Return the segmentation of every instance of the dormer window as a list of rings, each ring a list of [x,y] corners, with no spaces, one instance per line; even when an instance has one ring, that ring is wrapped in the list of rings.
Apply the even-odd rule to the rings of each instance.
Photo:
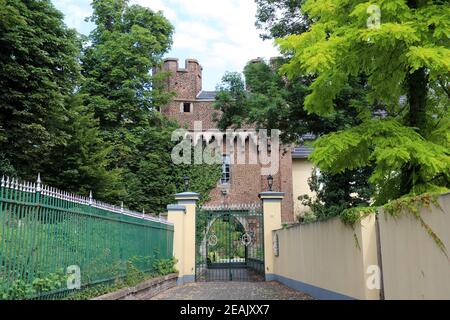
[[[183,102],[180,107],[181,111],[181,112],[186,113],[191,113],[193,108],[193,104],[189,102]]]

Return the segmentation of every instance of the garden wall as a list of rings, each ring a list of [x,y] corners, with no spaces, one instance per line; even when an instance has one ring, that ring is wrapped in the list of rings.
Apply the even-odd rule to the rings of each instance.
[[[380,299],[380,289],[368,289],[367,282],[371,283],[374,277],[374,270],[370,266],[378,266],[381,259],[384,293],[385,299],[450,299],[450,261],[426,230],[411,214],[406,213],[394,218],[381,211],[378,218],[380,234],[377,238],[377,227],[375,215],[371,215],[356,224],[353,229],[345,225],[337,218],[315,223],[299,225],[274,231],[274,239],[278,238],[278,257],[274,251],[274,263],[275,279],[293,288],[307,293],[319,299]],[[446,248],[450,248],[450,194],[445,194],[438,199],[441,208],[432,205],[430,210],[424,208],[421,213],[424,220],[443,242]]]
[[[177,282],[178,275],[177,273],[173,273],[168,275],[152,279],[147,280],[133,287],[129,287],[113,292],[97,297],[91,300],[147,300],[156,295],[166,290],[176,286]]]
[[[279,256],[275,258],[274,268],[277,280],[293,288],[311,295],[319,299],[376,299],[378,295],[378,290],[368,291],[365,286],[366,279],[364,270],[371,264],[377,264],[375,229],[375,218],[371,216],[363,220],[354,228],[355,234],[358,238],[358,243],[356,241],[352,228],[343,224],[337,217],[326,221],[295,226],[290,228],[275,231],[279,242]],[[358,251],[357,244],[363,249]]]
[[[396,219],[382,212],[379,219],[385,294],[385,299],[450,299],[450,260],[438,247],[435,241],[427,232],[417,219],[410,214],[405,214]],[[441,209],[434,207],[431,213],[424,208],[421,216],[447,248],[447,256],[450,249],[450,193],[439,198],[439,202]]]

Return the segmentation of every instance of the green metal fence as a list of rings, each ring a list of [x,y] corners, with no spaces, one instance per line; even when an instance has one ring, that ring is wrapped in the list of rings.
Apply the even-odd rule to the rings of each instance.
[[[164,220],[100,202],[88,197],[81,197],[41,184],[39,177],[37,183],[23,182],[2,178],[0,193],[0,299],[54,299],[62,298],[77,290],[77,276],[81,281],[81,289],[101,283],[110,282],[127,275],[129,268],[143,272],[152,272],[155,260],[172,258],[173,236],[173,225]]]

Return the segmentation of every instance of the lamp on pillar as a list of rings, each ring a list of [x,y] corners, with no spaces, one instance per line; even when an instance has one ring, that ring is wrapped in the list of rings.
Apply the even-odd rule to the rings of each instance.
[[[273,176],[271,175],[269,175],[267,179],[268,181],[269,192],[270,191],[272,191],[273,183]]]
[[[189,187],[189,178],[186,174],[183,178],[184,181],[185,191],[188,191]]]

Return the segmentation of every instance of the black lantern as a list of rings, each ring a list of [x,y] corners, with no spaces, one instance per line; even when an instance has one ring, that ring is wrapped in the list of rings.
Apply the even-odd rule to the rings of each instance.
[[[186,174],[183,178],[185,187],[185,191],[188,191],[189,187],[189,178]]]
[[[272,191],[273,183],[273,176],[271,175],[269,175],[267,179],[268,181],[269,192],[270,191]]]

